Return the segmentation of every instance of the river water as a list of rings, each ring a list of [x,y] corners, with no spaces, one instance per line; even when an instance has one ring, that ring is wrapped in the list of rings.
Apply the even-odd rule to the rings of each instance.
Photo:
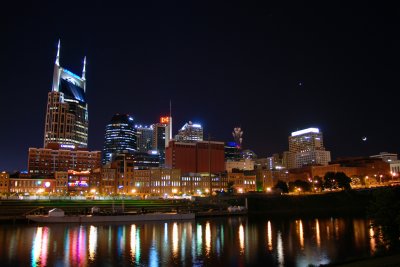
[[[274,219],[258,217],[226,217],[222,218],[207,218],[190,221],[183,221],[112,224],[58,224],[38,225],[34,224],[18,225],[0,225],[0,266],[221,266],[304,266],[325,264],[353,258],[372,255],[375,250],[375,242],[369,221],[363,218],[320,218]]]

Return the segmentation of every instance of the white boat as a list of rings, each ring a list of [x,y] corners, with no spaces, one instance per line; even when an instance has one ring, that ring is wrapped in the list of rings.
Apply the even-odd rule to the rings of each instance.
[[[54,209],[50,211],[48,215],[26,215],[27,219],[35,222],[46,223],[91,223],[114,222],[126,222],[149,221],[158,221],[181,220],[190,220],[195,219],[195,213],[156,213],[134,214],[112,215],[64,215],[63,211],[59,209]]]

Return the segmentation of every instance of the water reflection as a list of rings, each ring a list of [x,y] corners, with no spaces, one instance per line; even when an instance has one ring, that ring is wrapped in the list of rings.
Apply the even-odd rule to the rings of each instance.
[[[47,264],[48,248],[48,235],[49,229],[46,227],[38,227],[32,243],[31,256],[31,266],[46,266]]]
[[[322,247],[321,246],[321,242],[320,231],[319,223],[318,219],[315,219],[315,223],[316,239],[316,243],[318,248]]]
[[[177,257],[178,253],[178,226],[176,222],[173,225],[172,241],[173,247],[173,251],[172,249],[174,257]]]
[[[208,222],[206,223],[205,234],[205,249],[206,251],[205,250],[207,257],[210,253],[211,249],[211,235],[210,222]]]
[[[194,247],[195,248],[197,247],[196,255],[199,256],[203,255],[202,254],[202,226],[199,224],[197,224],[197,231],[196,236],[197,242]]]
[[[298,228],[298,229],[297,233],[298,232],[300,247],[302,249],[304,249],[304,240],[303,225],[301,220],[298,221],[296,221],[296,224]]]
[[[271,223],[272,222],[268,221],[267,226],[267,234],[268,250],[271,251],[272,251],[272,232]]]
[[[375,251],[376,241],[373,229],[369,228],[369,221],[362,219],[329,218],[286,220],[256,219],[236,217],[234,218],[220,218],[182,222],[121,224],[107,225],[59,225],[37,226],[25,225],[0,228],[0,258],[11,265],[52,266],[56,265],[91,266],[118,265],[163,266],[179,265],[192,266],[215,265],[225,266],[240,265],[255,265],[260,262],[269,266],[301,266],[327,264],[335,260],[372,255]]]
[[[370,247],[371,253],[374,253],[376,250],[375,233],[372,227],[370,227],[369,232],[370,243]]]
[[[281,233],[282,232],[278,231],[277,236],[277,253],[279,266],[284,266],[284,260],[283,243]]]
[[[95,258],[96,251],[97,245],[97,227],[93,226],[90,226],[89,235],[89,258],[92,262]]]
[[[239,239],[240,249],[240,253],[244,253],[244,229],[242,224],[240,224],[239,229]]]

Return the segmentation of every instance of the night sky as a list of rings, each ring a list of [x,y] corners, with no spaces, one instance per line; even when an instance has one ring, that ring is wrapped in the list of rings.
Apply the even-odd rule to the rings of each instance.
[[[83,59],[87,55],[87,97],[89,105],[89,150],[102,150],[105,126],[115,112],[132,114],[137,123],[150,124],[158,121],[160,116],[168,114],[171,98],[174,132],[189,120],[204,125],[205,136],[211,135],[212,140],[231,141],[234,126],[241,126],[244,132],[244,147],[253,150],[260,158],[288,150],[288,137],[292,131],[312,127],[319,127],[323,133],[325,147],[332,152],[332,158],[376,154],[383,151],[400,153],[398,94],[399,88],[400,12],[398,8],[377,1],[373,4],[364,3],[342,4],[338,1],[292,1],[229,2],[217,4],[213,1],[152,2],[148,1],[84,1],[75,2],[67,1],[25,1],[2,7],[0,19],[1,40],[0,45],[0,123],[0,170],[27,170],[28,147],[43,147],[44,124],[47,94],[51,90],[53,70],[58,40],[61,39],[60,66],[81,75]],[[361,141],[364,135],[368,141]]]

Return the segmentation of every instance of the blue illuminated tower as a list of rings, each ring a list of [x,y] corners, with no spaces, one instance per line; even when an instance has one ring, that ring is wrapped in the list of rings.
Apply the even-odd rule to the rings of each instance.
[[[134,154],[137,150],[137,132],[134,126],[134,119],[130,115],[126,114],[115,114],[112,118],[110,122],[106,127],[105,134],[105,138],[102,156],[102,164],[110,163],[117,154]]]
[[[88,142],[88,107],[86,99],[86,56],[84,59],[82,75],[81,77],[61,67],[59,63],[60,55],[60,42],[59,40],[57,53],[54,68],[52,91],[48,93],[48,98],[46,114],[44,140],[45,149],[50,144],[57,144],[63,148],[87,148]]]

